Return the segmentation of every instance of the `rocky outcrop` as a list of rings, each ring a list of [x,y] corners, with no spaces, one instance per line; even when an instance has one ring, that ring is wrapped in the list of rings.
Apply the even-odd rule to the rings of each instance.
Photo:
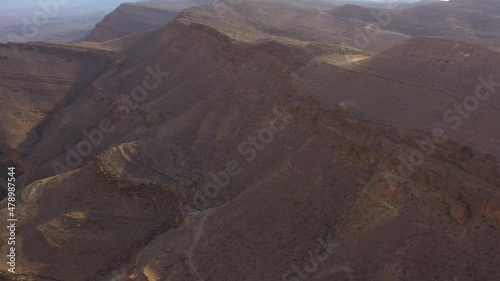
[[[116,10],[109,14],[100,22],[96,26],[84,40],[85,41],[102,42],[123,37],[130,34],[151,30],[162,26],[172,21],[179,13],[179,11],[171,10],[154,6],[149,6],[146,4],[123,3]]]

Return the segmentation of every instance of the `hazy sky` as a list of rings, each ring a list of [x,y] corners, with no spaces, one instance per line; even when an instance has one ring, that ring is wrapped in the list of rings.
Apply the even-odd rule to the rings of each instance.
[[[59,10],[61,14],[78,12],[81,13],[88,13],[93,11],[97,13],[105,12],[109,12],[116,8],[120,3],[127,2],[138,2],[133,0],[126,1],[122,0],[65,0],[60,2],[62,3],[67,2],[67,4],[59,4]],[[43,3],[53,3],[57,0],[0,0],[0,17],[12,17],[21,14],[33,13],[39,10],[43,10]]]
[[[0,0],[0,43],[12,42],[40,41],[55,40],[69,41],[74,40],[72,33],[76,37],[80,36],[82,38],[106,15],[115,9],[123,2],[138,2],[133,0],[59,0],[60,2],[56,0]],[[56,5],[53,3],[61,3]],[[69,33],[69,37],[65,36]]]

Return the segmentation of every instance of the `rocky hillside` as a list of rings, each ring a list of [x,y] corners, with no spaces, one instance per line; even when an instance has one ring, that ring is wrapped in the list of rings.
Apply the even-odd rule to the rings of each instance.
[[[387,4],[372,8],[348,4],[328,11],[333,17],[355,24],[362,28],[358,34],[366,41],[390,32],[396,32],[409,37],[432,36],[467,41],[489,45],[500,45],[500,35],[498,31],[500,27],[500,20],[497,15],[500,11],[499,1],[484,0],[472,1],[454,0],[456,1],[431,1],[412,6],[393,4]]]
[[[362,23],[367,23],[372,21],[376,18],[373,16],[380,12],[380,9],[372,8],[365,7],[351,4],[348,4],[328,11],[328,14],[338,18],[350,21],[358,21]]]
[[[103,51],[89,52],[85,49],[60,45],[53,45],[41,44],[12,44],[0,45],[0,78],[3,82],[0,86],[0,97],[4,100],[9,102],[1,105],[0,114],[1,118],[0,129],[2,136],[0,143],[0,168],[12,162],[23,163],[22,158],[29,155],[33,144],[37,142],[43,133],[43,125],[50,120],[53,114],[71,102],[97,78],[104,73],[107,68],[113,64],[113,54]]]
[[[132,3],[123,3],[115,10],[109,14],[100,22],[96,26],[84,40],[86,41],[101,42],[123,37],[130,34],[151,30],[164,25],[170,22],[184,9],[192,6],[213,3],[208,0],[172,1],[167,1],[161,0],[159,1]]]

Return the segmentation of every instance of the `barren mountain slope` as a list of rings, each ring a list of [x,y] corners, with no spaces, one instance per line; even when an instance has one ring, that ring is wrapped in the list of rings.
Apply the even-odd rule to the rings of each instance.
[[[169,1],[161,0],[159,1],[132,3],[123,3],[115,10],[109,14],[100,22],[96,26],[84,40],[86,41],[101,42],[123,37],[130,34],[151,30],[162,26],[170,22],[184,9],[193,6],[214,3],[210,0]]]
[[[380,13],[381,9],[371,8],[361,6],[352,4],[348,4],[328,11],[328,14],[338,18],[350,21],[359,21],[362,23],[368,23],[374,21],[375,19],[374,15],[377,15],[377,13]]]
[[[37,141],[42,132],[41,128],[50,119],[52,114],[77,97],[80,92],[91,84],[113,61],[111,54],[103,51],[89,52],[85,49],[55,45],[32,44],[24,45],[9,44],[0,46],[0,78],[2,82],[0,89],[0,98],[9,103],[2,103],[0,111],[0,130],[2,137],[0,141],[0,163],[10,160],[16,162],[22,162],[22,158],[30,154],[31,145]]]
[[[493,129],[496,125],[500,98],[495,94],[500,83],[499,52],[483,47],[449,39],[425,38],[414,38],[369,59],[361,60],[339,67],[322,58],[302,69],[295,74],[297,78],[296,85],[320,99],[325,106],[336,108],[341,101],[350,104],[350,108],[367,120],[376,120],[396,126],[401,130],[407,131],[424,129],[431,130],[438,127],[447,129],[447,133],[455,138],[496,156],[500,156],[498,149],[500,138],[499,132]],[[458,104],[464,113],[454,107]],[[332,77],[324,82],[323,76]],[[332,95],[332,89],[337,89],[336,93]],[[476,98],[476,93],[484,98]]]
[[[365,52],[336,46],[336,34],[314,33],[320,44],[286,29],[273,30],[267,14],[277,10],[271,5],[262,7],[264,20],[252,13],[253,21],[237,9],[254,12],[251,8],[232,8],[223,20],[215,18],[210,7],[188,9],[172,24],[145,34],[115,55],[120,59],[64,105],[56,108],[44,122],[36,142],[17,165],[30,183],[22,192],[19,214],[20,271],[30,280],[143,280],[250,280],[419,280],[499,280],[500,174],[498,162],[498,133],[488,116],[499,116],[498,98],[492,95],[455,133],[443,125],[442,112],[455,102],[461,102],[479,83],[477,76],[498,73],[499,52],[454,41],[428,38],[413,39],[370,59]],[[438,125],[446,129],[448,140],[430,134]],[[487,143],[468,138],[461,130],[470,130],[467,135],[481,134]],[[239,33],[231,24],[240,22],[245,30]],[[479,119],[485,127],[465,124]],[[24,73],[29,66],[21,63],[19,73]],[[448,83],[449,78],[459,82],[458,86]],[[93,146],[84,150],[83,142]],[[88,54],[101,52],[89,49]]]
[[[410,157],[430,135],[417,129],[426,128],[419,123],[403,128],[404,134],[390,128],[393,121],[383,120],[376,123],[356,121],[362,111],[343,101],[343,94],[350,95],[342,85],[357,87],[357,83],[337,74],[354,67],[332,73],[317,68],[327,67],[315,64],[298,71],[299,75],[311,74],[307,78],[297,81],[294,88],[303,94],[321,92],[323,84],[332,98],[339,98],[339,106],[331,108],[323,101],[319,104],[296,95],[289,95],[284,104],[297,122],[289,125],[284,133],[286,151],[279,154],[273,146],[261,157],[276,159],[270,163],[264,160],[258,164],[266,170],[245,185],[249,186],[238,197],[219,207],[192,214],[185,224],[160,236],[141,252],[135,266],[137,280],[194,280],[201,278],[208,280],[293,280],[298,277],[296,265],[305,269],[301,275],[314,280],[424,280],[463,278],[494,280],[500,273],[495,269],[499,264],[493,257],[500,252],[495,244],[500,238],[498,231],[500,200],[498,158],[488,153],[452,139],[438,144],[408,181],[392,182],[383,176],[392,170],[395,176],[401,169],[400,157]],[[418,105],[410,95],[424,92],[425,82],[416,80],[414,85],[407,85],[408,95],[394,101],[397,105],[411,103],[417,108],[434,110],[447,109],[441,103]],[[422,45],[418,40],[407,43],[428,54],[438,46],[452,48],[457,42],[426,39]],[[333,246],[326,262],[319,263],[313,259],[318,240],[332,239]],[[374,88],[375,84],[366,86],[381,101],[392,101],[387,90]],[[426,59],[417,57],[393,71],[399,73]],[[398,89],[400,82],[389,72],[387,76],[378,78]],[[369,82],[368,70],[352,74],[352,79]],[[435,80],[446,78],[440,74],[440,66],[430,66],[425,71],[434,70]],[[391,62],[382,55],[374,59],[383,67]],[[455,94],[453,90],[442,93],[444,99],[455,99]],[[479,48],[476,55],[500,56]],[[337,76],[341,83],[327,85],[326,81]],[[484,136],[494,133],[491,128],[477,132]],[[231,182],[230,189],[241,187],[240,183]],[[470,62],[459,61],[459,66],[468,67]],[[400,56],[408,53],[402,45]],[[383,108],[371,100],[372,107]],[[464,90],[456,95],[463,99]],[[471,63],[474,72],[480,70]],[[436,248],[441,254],[435,256]],[[490,66],[497,67],[492,60]]]
[[[254,46],[232,45],[222,34],[219,40],[209,28],[195,25],[189,28],[179,24],[161,33],[172,38],[163,44],[165,38],[156,32],[138,47],[139,55],[130,54],[130,59],[119,73],[98,81],[75,101],[61,110],[46,124],[43,136],[34,148],[29,158],[36,163],[44,158],[51,173],[52,158],[61,152],[64,160],[65,144],[74,144],[82,138],[81,129],[91,130],[105,116],[110,118],[116,128],[112,134],[108,135],[99,149],[117,145],[117,154],[111,150],[103,156],[101,164],[93,164],[80,170],[36,183],[26,190],[25,198],[31,198],[29,194],[42,194],[44,199],[37,201],[27,199],[26,209],[48,208],[55,200],[66,213],[86,213],[108,207],[111,214],[115,214],[113,202],[123,200],[115,197],[113,189],[100,179],[102,173],[109,176],[111,182],[122,181],[128,194],[141,182],[155,182],[167,191],[178,189],[183,193],[191,194],[179,185],[179,180],[188,181],[197,170],[206,171],[208,162],[218,162],[226,156],[212,153],[213,149],[230,148],[222,140],[230,138],[235,129],[252,121],[239,120],[241,116],[261,118],[265,120],[270,115],[260,116],[266,106],[271,113],[273,104],[262,105],[258,102],[279,94],[272,90],[278,86],[271,84],[256,84],[255,81],[264,81],[267,77],[278,83],[283,75],[278,69],[297,66],[298,60],[288,55],[289,49],[272,43]],[[91,242],[106,250],[109,254],[97,259],[95,264],[83,268],[84,259],[79,263],[73,259],[51,260],[56,252],[74,252],[75,245],[71,237],[78,237],[71,225],[53,226],[59,232],[68,233],[63,237],[52,237],[55,233],[42,227],[49,220],[54,220],[65,213],[55,213],[42,218],[31,212],[23,215],[26,222],[26,243],[48,244],[31,252],[28,246],[22,255],[27,259],[48,265],[38,275],[54,278],[62,278],[73,275],[74,280],[84,280],[103,277],[109,268],[114,266],[109,260],[116,252],[109,250],[107,239],[89,238]],[[162,71],[176,71],[161,83],[161,87],[151,93],[141,107],[130,111],[129,116],[123,120],[119,118],[122,114],[111,114],[113,98],[123,93],[119,89],[132,89],[134,84],[142,84],[148,61],[157,61]],[[70,198],[78,185],[82,185],[82,181],[103,193],[97,196],[110,199],[109,204],[99,201],[84,200],[76,205]],[[138,243],[130,237],[138,235],[146,239],[149,230],[140,228],[132,231],[121,242],[125,249]],[[235,67],[241,67],[232,60],[243,57],[251,71],[234,73]],[[120,145],[127,140],[137,140],[130,147],[143,147],[137,157],[133,157],[134,151]],[[227,112],[225,108],[216,109],[225,98],[229,98],[235,112]],[[98,233],[111,232],[111,228],[102,229],[92,223],[86,227]],[[206,60],[207,55],[215,62],[200,69],[200,63]],[[198,78],[199,82],[195,84],[185,78],[187,72]],[[26,172],[32,177],[37,175],[38,163]],[[66,265],[73,270],[58,273],[58,267]],[[235,83],[217,83],[223,76]],[[220,138],[219,144],[212,148],[214,137]],[[148,220],[149,226],[157,228],[157,222]],[[188,167],[178,166],[185,157]],[[92,220],[97,220],[101,217],[98,211]],[[247,92],[252,85],[257,85],[257,89]],[[235,51],[233,58],[225,53]],[[213,73],[218,75],[206,77],[205,73]],[[38,236],[32,238],[31,228]],[[179,50],[191,50],[187,55]],[[211,159],[202,161],[196,159],[204,157]],[[182,144],[182,148],[176,148],[176,143]],[[40,258],[40,253],[49,260]],[[121,231],[109,235],[120,235]],[[38,239],[41,234],[45,241]],[[221,120],[214,125],[213,120]],[[132,165],[140,169],[134,171]],[[168,166],[176,167],[169,171]],[[86,268],[85,273],[79,270]],[[158,202],[172,206],[166,202]]]
[[[319,9],[308,9],[291,4],[283,0],[270,1],[256,0],[248,0],[236,5],[229,1],[221,1],[214,5],[190,8],[183,11],[182,17],[200,23],[211,26],[233,37],[250,42],[270,39],[278,41],[299,44],[308,44],[312,42],[373,51],[381,51],[402,42],[407,36],[394,33],[382,33],[372,39],[370,46],[360,46],[357,42],[357,28],[362,28],[364,24],[349,22],[332,16]]]
[[[85,41],[102,42],[122,37],[126,35],[149,30],[160,27],[172,21],[182,10],[190,7],[214,4],[219,0],[191,0],[187,1],[173,0],[155,0],[153,1],[147,1],[136,3],[126,3],[122,4],[114,11],[108,15],[99,23],[95,27],[85,39]],[[317,0],[290,0],[285,3],[293,6],[308,10],[319,9],[329,9],[341,5],[333,2]],[[235,0],[237,1],[219,1],[230,6],[239,6],[243,1]],[[265,1],[283,4],[283,1],[277,0]]]
[[[435,3],[431,2],[413,7],[408,8],[395,4],[387,4],[385,8],[371,8],[354,5],[347,5],[330,10],[328,13],[336,18],[355,24],[363,25],[364,32],[361,33],[363,37],[377,37],[388,32],[398,32],[412,37],[425,36],[436,36],[453,39],[470,41],[476,44],[498,45],[500,41],[500,19],[498,15],[500,11],[500,2],[488,0],[471,1],[455,0],[453,1],[440,1]]]
[[[96,23],[102,20],[104,16],[115,9],[121,3],[125,0],[108,0],[104,1],[96,0],[75,1],[21,0],[2,0],[0,14],[0,43],[13,42],[21,43],[30,41],[59,42],[69,42],[81,40],[90,32]]]
[[[415,36],[440,36],[459,39],[468,36],[481,40],[498,39],[500,26],[500,19],[498,16],[500,12],[500,2],[489,0],[468,1],[461,0],[428,4],[404,10],[397,16],[395,28],[405,33]]]

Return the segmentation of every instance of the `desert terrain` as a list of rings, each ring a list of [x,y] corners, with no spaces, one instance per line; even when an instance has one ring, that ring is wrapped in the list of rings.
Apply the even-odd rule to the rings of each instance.
[[[54,0],[2,0],[0,3],[2,8],[0,11],[0,43],[15,42],[20,43],[34,41],[57,42],[66,42],[79,41],[85,37],[93,29],[95,24],[102,20],[104,16],[114,10],[124,0],[112,0],[100,1],[96,0],[78,1]],[[132,0],[128,2],[136,2],[136,0]]]
[[[500,62],[500,2],[489,0],[424,1],[417,3],[382,3],[333,1],[229,0],[208,3],[194,0],[181,3],[165,1],[121,4],[77,42],[12,42],[0,45],[0,170],[4,187],[8,167],[16,167],[16,274],[11,273],[7,262],[0,264],[0,280],[73,281],[263,281],[282,280],[341,281],[500,281]],[[8,192],[2,188],[0,218],[9,217]],[[9,253],[9,232],[0,233],[0,253]]]

